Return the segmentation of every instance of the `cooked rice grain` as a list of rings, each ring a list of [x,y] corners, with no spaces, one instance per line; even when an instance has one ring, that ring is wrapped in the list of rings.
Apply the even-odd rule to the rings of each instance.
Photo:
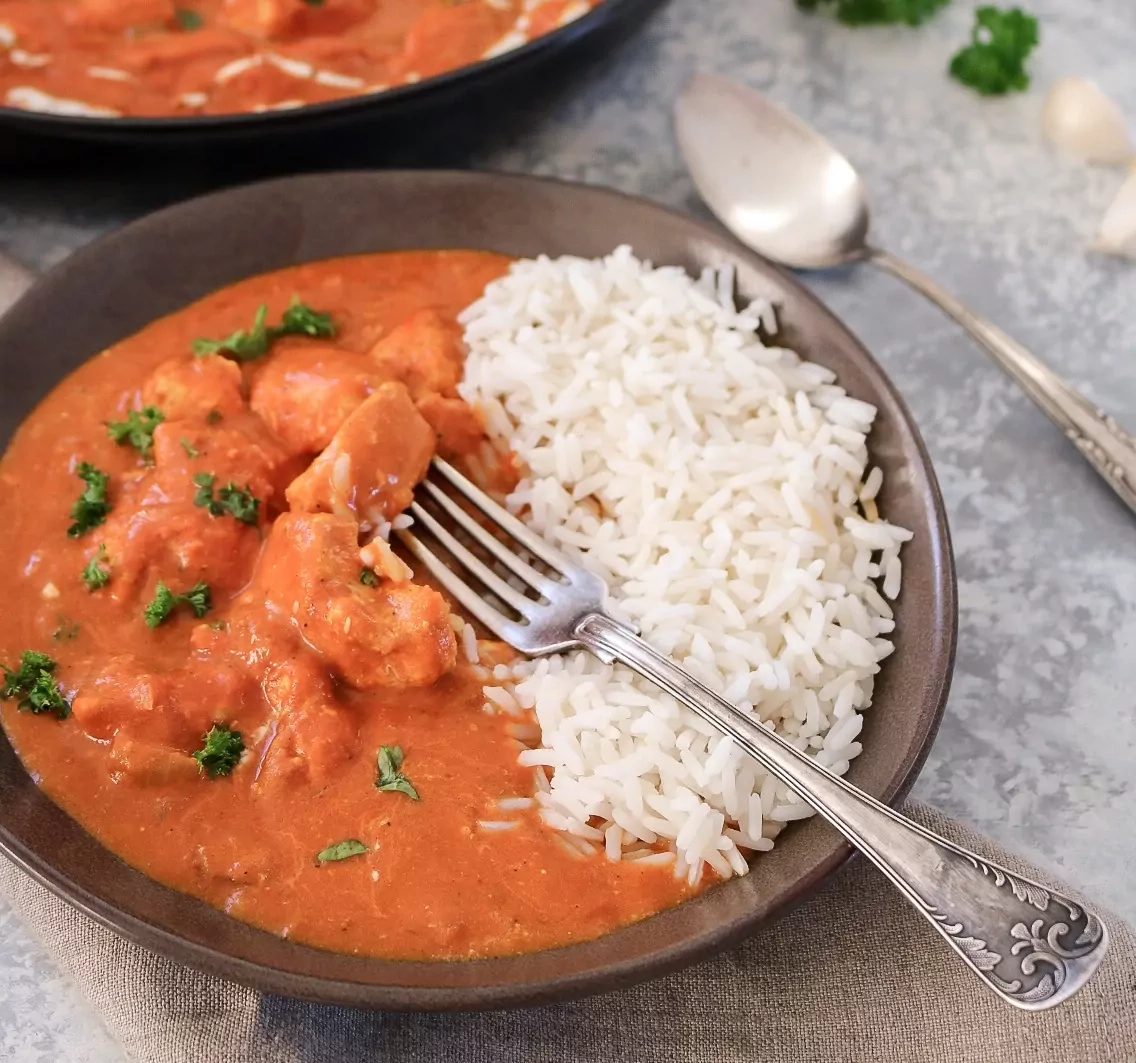
[[[869,468],[866,437],[877,411],[839,388],[831,370],[760,342],[755,329],[774,324],[768,305],[734,309],[729,276],[707,272],[696,282],[678,268],[653,268],[624,247],[598,262],[573,258],[520,260],[461,316],[469,352],[462,392],[485,411],[489,426],[516,453],[527,473],[507,502],[528,524],[609,581],[615,612],[639,625],[644,637],[760,721],[837,773],[859,752],[860,713],[870,705],[878,664],[891,650],[892,610],[872,581],[880,572],[887,599],[900,593],[900,547],[911,533],[873,517],[883,473]],[[654,847],[675,852],[675,873],[697,883],[707,865],[724,878],[748,869],[742,853],[768,850],[784,824],[810,814],[810,809],[709,725],[627,669],[579,652],[495,669],[487,700],[508,712],[531,709],[540,730],[540,745],[520,753],[520,763],[536,769],[540,814],[581,852],[656,862]]]

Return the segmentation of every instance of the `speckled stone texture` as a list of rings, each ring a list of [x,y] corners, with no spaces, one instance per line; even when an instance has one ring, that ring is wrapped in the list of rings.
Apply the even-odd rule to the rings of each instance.
[[[974,2],[963,0],[921,30],[848,30],[823,17],[800,15],[789,0],[672,0],[636,39],[611,56],[591,80],[558,97],[545,117],[471,161],[475,166],[539,172],[606,184],[701,213],[671,137],[668,103],[694,69],[714,70],[746,80],[815,122],[861,167],[877,210],[877,241],[910,259],[1040,355],[1131,427],[1136,422],[1136,266],[1089,256],[1084,249],[1121,176],[1057,156],[1040,141],[1039,116],[1045,86],[1062,74],[1091,74],[1136,117],[1136,15],[1129,0],[1028,0],[1042,21],[1043,45],[1033,61],[1035,91],[1006,100],[982,100],[945,77],[951,51],[966,39]],[[807,279],[874,351],[908,400],[928,443],[948,504],[960,569],[961,639],[954,688],[942,730],[915,792],[1074,882],[1129,919],[1136,920],[1136,712],[1136,519],[1114,499],[1066,441],[951,323],[895,282],[864,269]],[[29,1063],[118,1063],[122,1056],[36,944],[0,910],[0,1059]],[[0,246],[32,265],[48,266],[91,237],[194,187],[156,187],[117,178],[43,180],[0,177]],[[454,160],[408,146],[399,161]]]

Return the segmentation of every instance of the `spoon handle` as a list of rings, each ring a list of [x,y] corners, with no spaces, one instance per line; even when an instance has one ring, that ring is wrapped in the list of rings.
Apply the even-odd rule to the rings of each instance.
[[[1136,512],[1136,441],[1109,416],[998,327],[973,312],[920,271],[885,251],[873,249],[867,259],[884,271],[905,282],[939,307],[971,334],[1065,434],[1129,508]]]

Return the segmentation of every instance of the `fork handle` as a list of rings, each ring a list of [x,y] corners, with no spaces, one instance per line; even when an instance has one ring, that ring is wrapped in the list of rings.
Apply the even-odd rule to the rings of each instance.
[[[787,784],[880,869],[989,988],[1011,1004],[1026,1010],[1044,1010],[1066,1000],[1086,983],[1108,951],[1108,931],[1098,917],[1071,900],[952,843],[904,817],[817,764],[815,760],[729,703],[629,630],[603,614],[593,613],[580,620],[575,632],[580,643],[605,660],[618,659],[680,701],[725,734],[768,771]]]

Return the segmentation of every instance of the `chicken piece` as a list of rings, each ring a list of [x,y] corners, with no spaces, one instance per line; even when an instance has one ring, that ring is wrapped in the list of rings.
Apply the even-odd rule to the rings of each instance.
[[[224,663],[205,666],[196,661],[194,669],[150,674],[134,656],[125,655],[112,658],[81,686],[72,703],[72,713],[81,727],[94,738],[130,740],[177,751],[183,755],[199,748],[201,735],[216,722],[234,722],[247,712],[254,689],[246,676]]]
[[[184,735],[183,721],[170,709],[170,682],[167,676],[149,674],[142,669],[141,663],[131,656],[113,657],[100,673],[82,685],[72,701],[72,714],[80,726],[93,738],[106,739],[114,737],[121,728],[169,743]]]
[[[376,587],[361,583],[357,525],[351,519],[325,514],[312,515],[289,513],[278,518],[267,541],[250,594],[264,601],[269,610],[288,617],[309,645],[351,685],[359,689],[430,685],[453,668],[456,660],[456,643],[446,602],[435,590],[412,583],[382,583]]]
[[[251,43],[223,28],[204,26],[192,32],[150,33],[137,36],[127,46],[114,50],[114,67],[138,75],[157,74],[167,96],[178,94],[183,81],[187,92],[200,83],[203,73],[210,77],[219,65],[251,52]],[[138,84],[130,84],[131,91],[138,92]],[[172,76],[177,79],[170,85],[167,79]],[[207,65],[211,69],[206,73],[203,68]]]
[[[122,484],[120,496],[99,535],[92,538],[92,553],[103,544],[112,575],[107,592],[118,601],[133,601],[141,587],[151,588],[160,578],[179,591],[202,579],[210,585],[215,601],[226,592],[236,592],[247,583],[261,544],[260,528],[274,499],[279,499],[294,470],[280,445],[254,416],[239,412],[234,418],[209,425],[203,421],[165,421],[154,430],[153,468]],[[218,497],[229,484],[259,502],[251,524],[224,509],[215,513],[202,499]],[[202,475],[213,476],[212,489],[207,490],[194,479]]]
[[[445,397],[436,393],[427,393],[415,403],[419,412],[436,433],[438,453],[444,458],[453,459],[476,452],[486,437],[485,427],[477,411],[462,399]]]
[[[297,640],[288,656],[282,660],[273,660],[268,666],[260,687],[275,717],[283,717],[302,710],[310,704],[328,704],[334,701],[333,686],[325,664]],[[275,654],[280,653],[282,648],[277,644],[271,647]]]
[[[370,353],[371,360],[385,377],[403,382],[416,401],[431,392],[452,394],[461,378],[464,361],[460,327],[446,320],[435,310],[425,309],[413,313],[376,344]]]
[[[508,6],[502,10],[488,3],[457,3],[422,6],[420,15],[408,29],[402,51],[391,59],[391,82],[411,72],[430,77],[468,62],[468,56],[485,53],[511,30],[515,16]],[[531,10],[531,5],[525,5],[525,12]]]
[[[373,12],[375,0],[319,0],[318,4],[307,0],[224,0],[223,19],[234,28],[255,37],[277,39],[309,36],[338,35],[369,16]]]
[[[144,785],[164,785],[174,782],[191,780],[199,775],[199,766],[190,753],[161,744],[139,741],[119,733],[111,744],[110,759],[116,771]]]
[[[358,751],[358,724],[350,712],[338,704],[329,665],[303,641],[300,627],[292,622],[291,606],[298,598],[289,599],[286,610],[281,602],[266,600],[261,585],[255,584],[233,606],[223,631],[200,625],[194,630],[192,642],[199,654],[213,660],[228,654],[259,680],[260,690],[271,712],[255,757],[254,790],[269,795],[283,788],[322,788]]]
[[[74,13],[75,20],[85,28],[111,32],[122,32],[133,28],[162,27],[175,15],[175,0],[79,0]]]
[[[101,531],[100,544],[106,547],[105,560],[112,574],[106,591],[118,602],[132,602],[142,588],[151,588],[161,578],[174,590],[181,591],[202,580],[209,584],[215,605],[222,594],[236,592],[246,583],[260,547],[260,536],[257,526],[242,523],[230,517],[213,517],[207,509],[185,504],[154,503],[131,508],[117,507]]]
[[[312,454],[325,449],[347,419],[381,383],[382,378],[364,356],[329,345],[316,345],[309,342],[273,353],[258,371],[251,388],[250,403],[252,409],[272,430],[291,454]]]
[[[256,783],[257,791],[271,793],[282,787],[290,787],[302,784],[314,789],[322,788],[338,775],[340,767],[357,755],[359,743],[358,727],[348,711],[332,702],[324,703],[314,701],[271,724],[269,742]]]
[[[204,355],[170,360],[158,366],[143,386],[143,402],[159,407],[167,421],[204,419],[217,416],[230,417],[244,411],[245,405],[241,390],[241,371],[236,362],[218,355]]]
[[[286,498],[293,511],[312,513],[330,513],[356,520],[366,528],[373,528],[399,514],[412,500],[414,487],[427,471],[435,446],[434,432],[419,413],[402,383],[385,381],[343,424],[330,444],[287,489]]]
[[[194,503],[198,487],[193,478],[203,472],[214,476],[217,489],[230,482],[248,491],[263,504],[280,493],[287,484],[295,467],[285,449],[257,420],[246,413],[238,413],[231,419],[223,418],[215,424],[179,421],[169,418],[154,430],[154,462],[155,478],[165,501]]]
[[[281,35],[289,29],[292,22],[299,16],[304,5],[302,0],[225,0],[222,11],[223,18],[233,28],[256,37],[272,37]]]

